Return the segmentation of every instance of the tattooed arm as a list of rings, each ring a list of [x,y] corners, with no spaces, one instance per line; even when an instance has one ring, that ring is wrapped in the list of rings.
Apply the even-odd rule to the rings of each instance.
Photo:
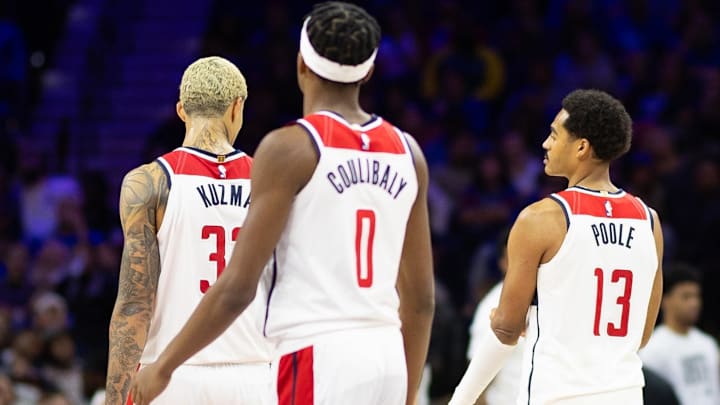
[[[132,170],[125,176],[121,189],[119,205],[120,217],[124,235],[124,244],[119,279],[118,293],[109,328],[109,361],[106,385],[106,405],[122,405],[126,402],[131,380],[137,368],[146,340],[155,299],[158,280],[160,272],[160,260],[156,234],[164,214],[168,193],[167,178],[158,163],[151,163]]]

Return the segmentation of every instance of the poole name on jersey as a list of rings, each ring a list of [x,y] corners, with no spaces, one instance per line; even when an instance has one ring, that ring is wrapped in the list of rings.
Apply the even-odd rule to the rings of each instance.
[[[626,229],[622,223],[616,225],[615,223],[607,223],[602,222],[595,224],[591,224],[591,230],[597,246],[600,246],[601,243],[605,245],[610,244],[621,246],[631,249],[631,242],[634,238],[635,227],[630,226],[626,233]]]

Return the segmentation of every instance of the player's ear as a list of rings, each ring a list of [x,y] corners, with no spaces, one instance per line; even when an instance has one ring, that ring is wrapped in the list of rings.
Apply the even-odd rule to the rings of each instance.
[[[186,122],[187,118],[187,116],[182,103],[183,102],[179,101],[176,104],[176,112],[179,118],[184,122]]]
[[[300,52],[298,52],[297,57],[297,71],[298,75],[306,75],[309,69],[302,56]]]
[[[592,152],[592,148],[589,142],[586,138],[579,138],[577,144],[577,157],[582,160],[588,159],[588,158],[592,157],[593,153]]]
[[[303,78],[307,76],[309,69],[305,63],[303,57],[299,51],[297,55],[296,66],[296,72],[298,85],[302,93],[304,91],[303,86],[304,81]]]
[[[233,102],[232,109],[232,117],[233,121],[234,121],[242,117],[243,112],[244,108],[245,98],[241,97],[239,97]]]
[[[373,74],[375,65],[373,64],[368,72],[363,79],[360,80],[359,84],[364,84],[369,81]]]

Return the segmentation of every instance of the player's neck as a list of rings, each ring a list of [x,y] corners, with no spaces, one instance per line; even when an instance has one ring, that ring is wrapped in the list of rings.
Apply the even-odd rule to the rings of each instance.
[[[611,182],[609,174],[609,165],[603,165],[603,166],[586,169],[580,169],[568,177],[568,187],[577,186],[599,191],[617,192],[618,188]]]
[[[197,148],[209,152],[217,154],[229,153],[235,150],[230,142],[230,134],[227,128],[223,123],[221,119],[213,118],[195,118],[186,122],[186,133],[182,146]]]
[[[677,334],[682,335],[687,335],[693,325],[687,325],[670,318],[666,318],[664,323],[669,329]]]
[[[337,113],[344,117],[348,122],[360,124],[366,122],[370,119],[370,115],[363,110],[359,103],[359,86],[340,86],[332,84],[320,84],[313,92],[306,92],[303,101],[303,111],[304,115],[308,115],[312,113],[324,110],[332,111]]]

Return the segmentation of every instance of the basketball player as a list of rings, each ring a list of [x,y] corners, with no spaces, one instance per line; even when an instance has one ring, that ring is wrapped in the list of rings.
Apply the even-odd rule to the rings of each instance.
[[[715,339],[695,326],[699,318],[702,306],[702,286],[700,276],[692,267],[682,264],[675,264],[670,268],[666,268],[662,304],[663,322],[655,330],[648,345],[639,353],[646,367],[655,372],[671,384],[683,405],[703,405],[720,404],[720,352]]]
[[[503,367],[496,375],[483,394],[484,402],[479,402],[486,405],[504,405],[511,404],[517,398],[521,373],[524,342],[524,338],[520,337],[511,356],[506,361]],[[478,304],[469,331],[469,338],[467,354],[467,358],[471,361],[478,346],[479,341],[490,327],[490,315],[493,309],[497,307],[504,282],[500,281],[492,288]],[[497,240],[498,266],[503,275],[507,272],[507,242],[509,234],[509,229],[504,229]]]
[[[364,112],[359,105],[359,86],[369,79],[380,38],[380,29],[374,18],[355,5],[339,2],[317,4],[303,23],[297,66],[298,83],[303,94],[304,119],[267,134],[257,149],[253,174],[253,202],[225,273],[208,293],[178,336],[171,342],[156,363],[140,371],[131,390],[138,405],[145,405],[162,391],[179,365],[218,336],[254,297],[264,264],[273,256],[264,332],[277,344],[280,358],[272,363],[277,383],[277,401],[281,404],[380,404],[384,405],[413,404],[425,362],[434,305],[432,263],[426,198],[428,173],[424,157],[416,141],[381,118]]]
[[[641,405],[643,380],[638,351],[648,340],[657,316],[661,294],[662,233],[657,214],[637,198],[616,187],[610,180],[609,163],[624,154],[630,147],[632,121],[621,103],[604,92],[592,90],[576,90],[562,101],[562,108],[551,125],[551,132],[543,144],[546,154],[544,161],[546,175],[566,177],[569,182],[569,188],[531,205],[521,212],[511,230],[508,245],[509,263],[498,308],[491,317],[492,330],[484,335],[464,376],[450,401],[453,405],[472,404],[502,366],[527,326],[521,388],[516,404],[614,404]]]
[[[125,237],[118,294],[110,325],[109,365],[106,388],[106,404],[124,404],[129,392],[130,381],[137,368],[156,361],[159,354],[186,321],[203,296],[209,290],[225,267],[226,254],[231,251],[247,213],[249,204],[251,158],[232,146],[243,123],[243,107],[248,94],[245,79],[235,65],[219,57],[198,59],[186,69],[182,78],[177,113],[186,125],[185,138],[181,147],[129,172],[123,182],[120,199],[120,213]],[[264,404],[270,400],[271,383],[269,346],[261,334],[262,303],[254,304],[228,328],[227,332],[193,357],[185,359],[167,390],[152,404],[209,403],[241,403]]]

